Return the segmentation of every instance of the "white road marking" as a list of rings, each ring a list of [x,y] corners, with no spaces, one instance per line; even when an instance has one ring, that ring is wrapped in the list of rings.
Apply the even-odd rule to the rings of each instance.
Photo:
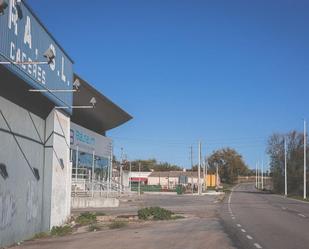
[[[237,227],[241,227],[241,224],[237,224]]]
[[[233,220],[236,219],[234,216],[232,218]]]
[[[249,235],[245,236],[250,240],[254,239]]]
[[[258,244],[259,243],[254,243],[254,246],[257,248],[261,249],[263,247]]]
[[[298,215],[304,218],[305,218],[307,217],[303,214],[299,213]]]
[[[241,229],[242,232],[245,233],[246,233],[246,230],[245,229]]]
[[[280,207],[284,210],[288,209],[285,207],[284,207]]]

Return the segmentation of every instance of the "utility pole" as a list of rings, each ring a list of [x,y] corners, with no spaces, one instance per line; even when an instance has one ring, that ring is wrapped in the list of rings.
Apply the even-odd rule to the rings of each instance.
[[[304,191],[303,196],[304,194],[303,198],[305,199],[307,198],[306,189],[306,143],[307,143],[306,139],[307,141],[306,136],[306,120],[304,120]]]
[[[261,180],[262,182],[261,187],[263,191],[264,187],[264,163],[262,159],[262,161],[261,170],[262,168],[261,172],[262,170],[261,175]]]
[[[258,174],[257,172],[258,178],[258,189],[260,189],[260,163],[258,160],[257,164],[257,168]]]
[[[139,174],[138,189],[138,195],[140,198],[141,192],[141,187],[140,189],[141,185],[140,187],[141,175],[141,164],[139,161]]]
[[[123,155],[123,148],[121,148],[121,156],[120,171],[120,186],[122,192],[123,190],[123,162],[124,164]]]
[[[206,159],[204,159],[203,162],[203,183],[202,181],[203,185],[203,191],[205,192],[206,189],[205,184],[206,170]]]
[[[190,152],[191,160],[191,181],[192,195],[194,190],[193,175],[193,149],[192,145],[190,146],[191,152],[190,150],[191,154]]]
[[[201,167],[201,142],[199,142],[199,146],[198,153],[199,154],[198,159],[198,195],[201,195],[201,184],[200,180],[201,172],[200,173]]]
[[[205,157],[205,190],[207,190],[207,186],[208,182],[207,179],[208,175],[207,177],[208,173],[208,164],[206,156]]]
[[[256,184],[255,185],[257,189],[258,187],[258,167],[256,162],[255,177],[256,175],[255,180]]]
[[[219,178],[218,167],[219,166],[217,162],[216,164],[216,187],[217,191],[219,187],[219,181],[218,183]]]
[[[130,160],[129,165],[129,187],[131,193],[131,179],[132,165]]]
[[[284,173],[285,179],[285,197],[287,197],[287,145],[286,136],[284,139],[284,147],[285,163],[285,169]]]

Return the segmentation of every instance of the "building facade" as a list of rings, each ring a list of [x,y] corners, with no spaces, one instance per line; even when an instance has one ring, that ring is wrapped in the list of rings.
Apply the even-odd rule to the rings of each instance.
[[[198,184],[198,172],[186,171],[164,171],[162,172],[152,172],[148,177],[148,185],[158,185],[162,186],[163,189],[175,189],[178,184],[185,185],[197,186]],[[208,174],[203,180],[203,173],[201,173],[200,182],[202,184],[208,187],[213,187],[217,186],[217,179],[216,175],[212,174]],[[219,185],[219,180],[218,183]]]
[[[7,0],[7,4],[0,16],[0,247],[8,245],[31,237],[36,233],[49,230],[54,226],[62,225],[70,216],[71,205],[72,165],[76,166],[76,159],[73,155],[78,155],[80,159],[77,163],[78,168],[89,168],[89,155],[94,155],[97,167],[103,169],[108,163],[110,152],[111,140],[105,137],[105,132],[129,120],[131,116],[127,114],[101,94],[86,82],[81,79],[81,87],[77,93],[73,95],[73,83],[77,77],[73,72],[73,62],[59,44],[42,24],[27,4],[23,1]],[[90,96],[96,98],[96,108],[86,109],[78,109],[73,112],[72,106],[89,105]],[[98,172],[97,177],[103,177],[105,172]]]

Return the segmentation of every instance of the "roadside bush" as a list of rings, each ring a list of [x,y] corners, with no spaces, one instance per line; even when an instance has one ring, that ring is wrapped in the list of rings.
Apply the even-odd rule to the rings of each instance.
[[[64,236],[72,233],[73,231],[72,227],[68,226],[70,225],[66,225],[64,226],[54,226],[51,231],[51,235],[54,236]]]
[[[149,219],[152,215],[151,208],[141,208],[143,209],[139,209],[138,212],[138,218],[144,220],[145,220]]]
[[[88,212],[83,212],[85,213],[81,213],[76,219],[76,223],[82,225],[86,225],[96,223],[97,219],[96,221],[96,214]]]
[[[108,227],[111,229],[117,229],[127,226],[127,223],[122,221],[113,221]]]
[[[169,210],[163,208],[157,207],[151,207],[149,208],[145,208],[138,210],[138,215],[139,219],[146,220],[152,219],[155,220],[167,220],[172,219],[173,212],[172,212]]]

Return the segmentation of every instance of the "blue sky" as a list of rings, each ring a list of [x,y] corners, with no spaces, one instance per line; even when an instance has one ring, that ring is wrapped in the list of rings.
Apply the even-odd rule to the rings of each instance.
[[[130,158],[156,158],[160,161],[166,161],[189,167],[189,146],[194,145],[195,163],[197,159],[197,140],[203,141],[203,152],[208,154],[216,149],[228,146],[235,148],[242,154],[246,162],[253,168],[257,159],[265,158],[265,147],[268,136],[274,132],[284,132],[294,129],[302,130],[302,118],[309,118],[308,92],[309,88],[309,1],[305,0],[242,0],[206,0],[202,1],[182,0],[116,1],[118,0],[69,1],[57,0],[51,1],[27,0],[30,5],[50,31],[75,61],[75,71],[134,117],[132,121],[108,133],[114,139],[116,157],[122,146]]]

